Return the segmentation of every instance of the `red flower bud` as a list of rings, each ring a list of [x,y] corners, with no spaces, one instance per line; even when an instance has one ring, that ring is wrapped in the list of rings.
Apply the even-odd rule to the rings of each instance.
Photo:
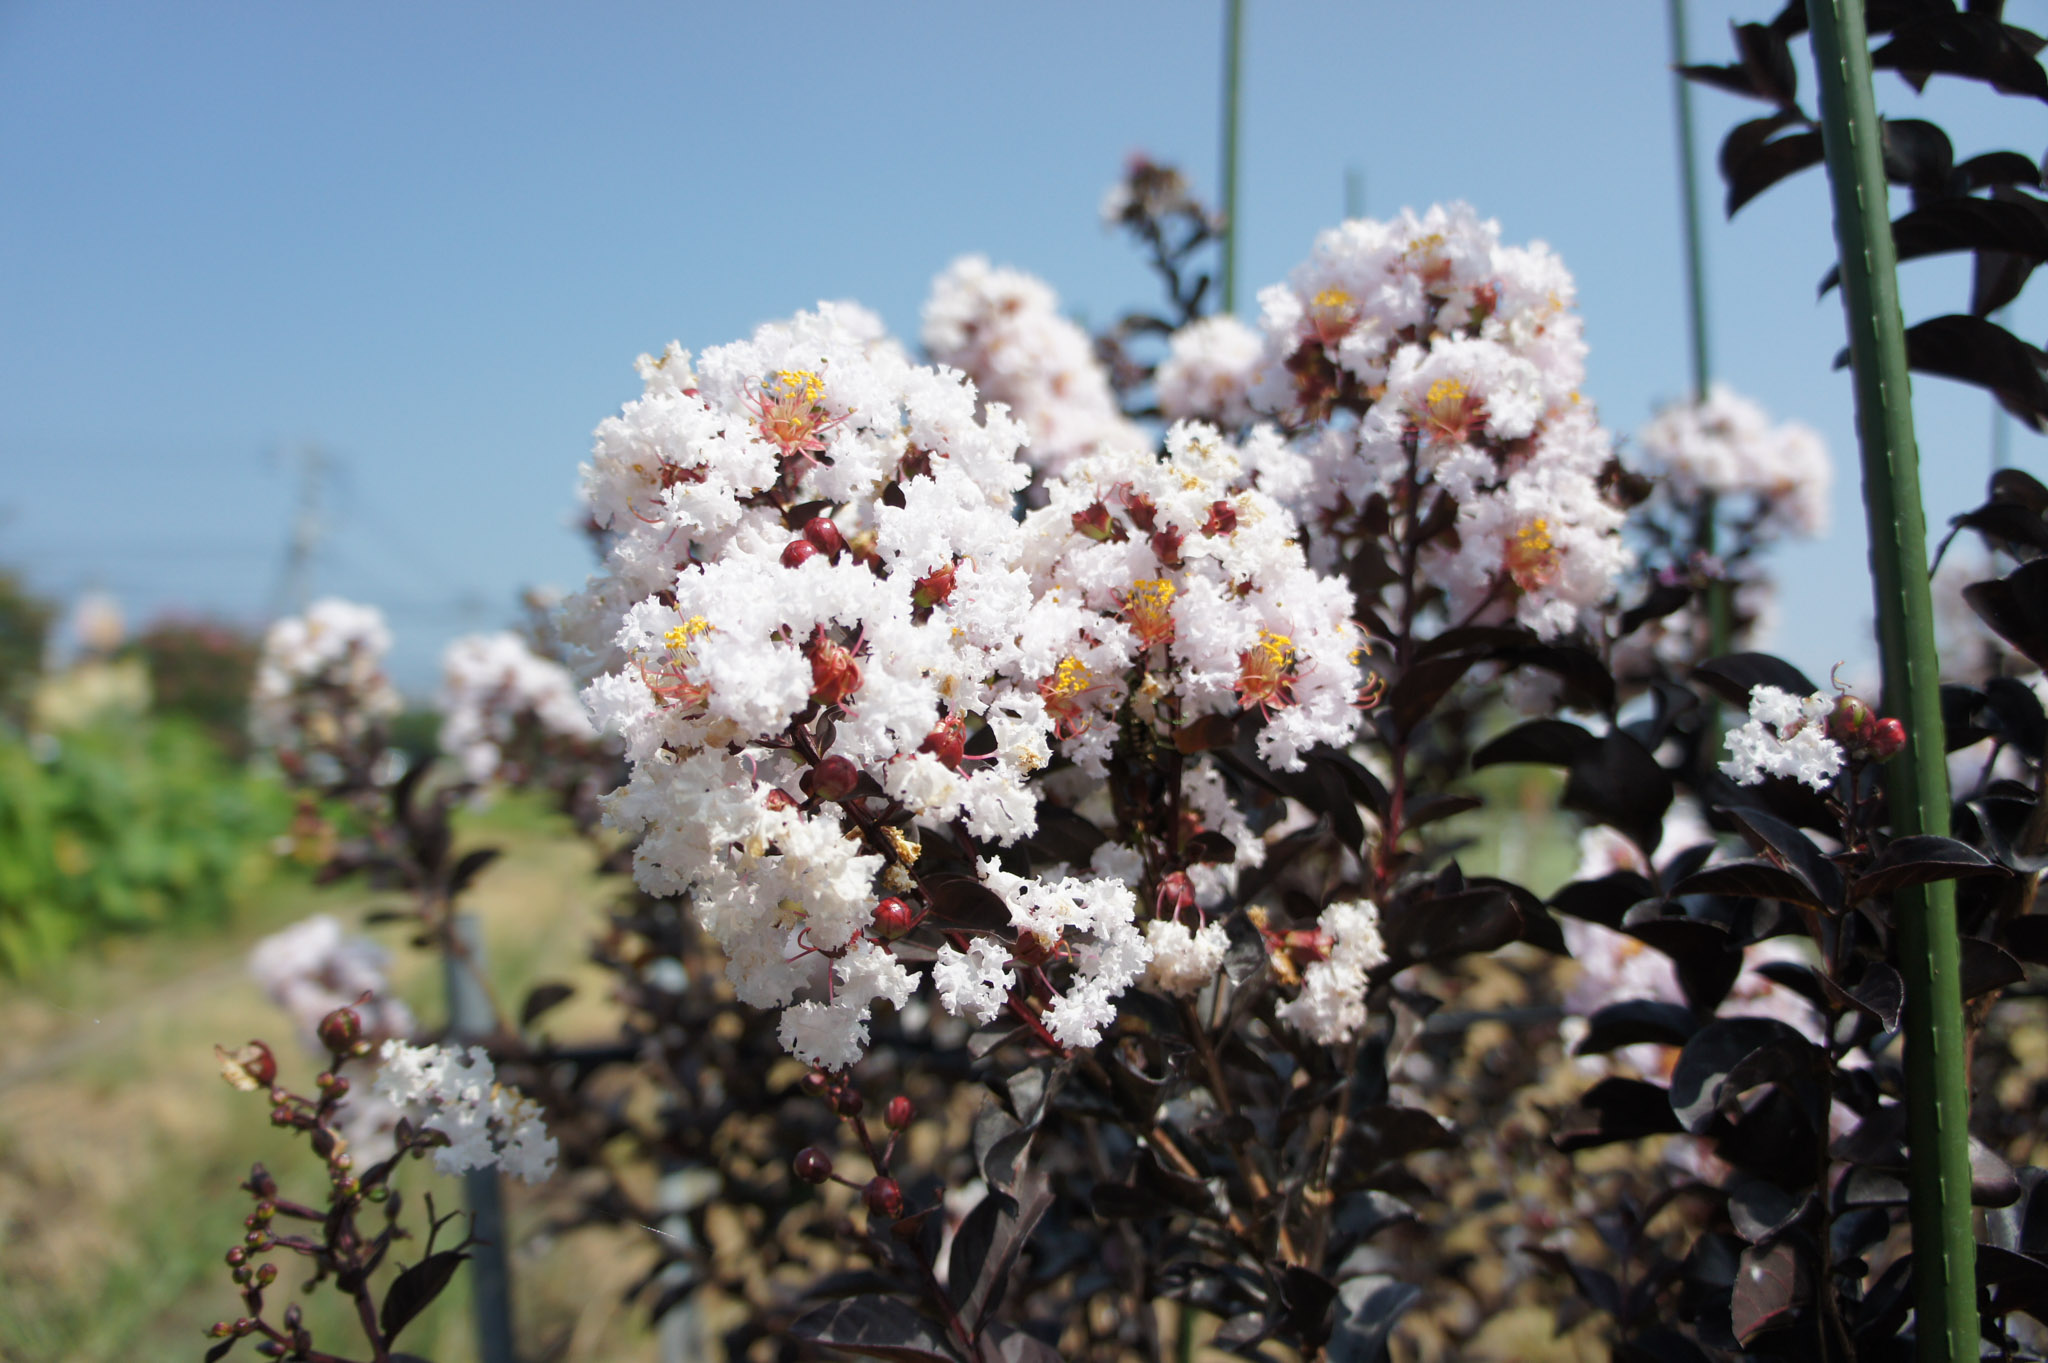
[[[340,1054],[347,1052],[362,1035],[362,1024],[360,1015],[352,1008],[344,1006],[327,1014],[318,1025],[318,1038],[331,1053]]]
[[[1107,506],[1102,501],[1098,500],[1084,510],[1073,514],[1071,519],[1074,530],[1087,538],[1100,542],[1128,538],[1122,526],[1114,520]]]
[[[799,538],[790,541],[782,552],[780,560],[782,566],[793,569],[801,566],[820,552],[817,546],[808,540]]]
[[[835,755],[826,758],[801,777],[801,783],[808,793],[823,801],[832,802],[843,800],[859,787],[860,771],[851,760],[843,756]]]
[[[884,1176],[877,1176],[868,1183],[863,1192],[863,1200],[871,1215],[893,1221],[901,1216],[903,1209],[903,1200],[900,1188],[894,1180]]]
[[[1157,509],[1155,503],[1148,497],[1142,494],[1127,494],[1123,498],[1130,520],[1142,532],[1149,535],[1155,530]]]
[[[802,532],[803,539],[835,561],[846,548],[846,543],[836,523],[826,516],[816,516],[807,521]]]
[[[1895,718],[1885,718],[1876,723],[1869,745],[1872,757],[1879,761],[1888,760],[1902,750],[1906,743],[1907,733],[1901,721]]]
[[[901,1131],[907,1128],[913,1121],[915,1114],[914,1106],[907,1096],[900,1094],[890,1100],[885,1113],[885,1122],[891,1130]]]
[[[1171,569],[1182,566],[1181,548],[1185,538],[1184,534],[1178,527],[1168,526],[1153,533],[1149,540],[1154,553],[1163,567]]]
[[[1827,737],[1853,752],[1868,747],[1872,735],[1876,717],[1867,705],[1852,695],[1840,695],[1826,721]]]
[[[1034,931],[1022,931],[1012,949],[1012,957],[1015,962],[1027,968],[1036,967],[1051,959],[1054,944],[1047,942]]]
[[[821,705],[840,704],[860,688],[862,680],[862,667],[851,649],[830,639],[820,625],[804,648],[811,661],[813,677],[812,699]]]
[[[794,1158],[792,1168],[797,1177],[814,1185],[822,1184],[830,1178],[834,1167],[830,1157],[816,1147],[804,1147]]]
[[[1176,871],[1170,873],[1161,880],[1157,893],[1155,908],[1155,918],[1178,920],[1180,914],[1196,907],[1196,892],[1191,880],[1184,872]]]
[[[908,933],[917,924],[918,916],[904,900],[892,896],[881,899],[873,912],[873,926],[877,934],[888,940],[894,940]]]
[[[964,721],[958,714],[950,715],[939,721],[921,743],[920,751],[934,755],[948,768],[957,771],[963,762],[966,737]]]
[[[1202,528],[1202,533],[1206,536],[1212,537],[1220,535],[1227,536],[1233,534],[1238,524],[1238,511],[1229,501],[1219,500],[1213,503],[1209,515]]]
[[[864,1111],[864,1100],[858,1090],[847,1086],[833,1095],[833,1106],[840,1116],[850,1118],[859,1116]]]
[[[919,609],[927,610],[947,603],[956,586],[956,569],[954,564],[948,563],[934,570],[916,581],[913,591],[913,604]]]
[[[801,1084],[805,1091],[815,1096],[822,1096],[831,1084],[831,1077],[822,1071],[812,1070],[804,1075]]]

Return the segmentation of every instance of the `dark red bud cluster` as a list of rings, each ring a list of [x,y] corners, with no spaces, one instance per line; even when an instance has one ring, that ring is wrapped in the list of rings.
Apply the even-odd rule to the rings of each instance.
[[[835,755],[826,758],[800,778],[800,783],[806,792],[823,801],[834,802],[842,800],[849,796],[858,788],[860,776],[859,768],[847,757]]]
[[[343,1006],[327,1014],[318,1025],[317,1033],[320,1041],[327,1050],[336,1055],[346,1054],[362,1036],[362,1019],[354,1008]]]
[[[1202,533],[1207,537],[1226,536],[1233,534],[1238,525],[1239,515],[1235,506],[1223,499],[1213,502],[1209,515],[1202,528]]]
[[[879,901],[873,913],[873,928],[878,936],[892,941],[903,936],[912,930],[919,920],[919,915],[902,899],[891,896]]]
[[[928,610],[948,602],[956,586],[956,566],[950,562],[917,579],[913,591],[913,604],[917,609]]]
[[[903,1209],[903,1198],[899,1185],[892,1179],[885,1176],[877,1176],[868,1183],[863,1191],[863,1200],[871,1215],[893,1221],[901,1216]]]
[[[1826,722],[1827,737],[1841,745],[1852,761],[1886,761],[1904,748],[1907,731],[1897,718],[1880,718],[1863,702],[1851,695],[1845,694],[1839,697]]]
[[[830,518],[817,515],[806,522],[799,537],[790,541],[779,558],[783,567],[795,569],[821,553],[835,563],[846,548],[846,543],[840,530]]]
[[[947,768],[958,771],[965,757],[966,731],[964,721],[959,715],[948,715],[937,723],[920,745],[920,751],[934,755]]]
[[[1084,510],[1073,514],[1071,519],[1074,530],[1087,538],[1099,542],[1125,538],[1121,525],[1117,523],[1105,502],[1098,500]]]
[[[831,1177],[834,1163],[826,1153],[815,1147],[806,1147],[797,1153],[793,1161],[793,1171],[799,1179],[814,1185],[822,1184]]]

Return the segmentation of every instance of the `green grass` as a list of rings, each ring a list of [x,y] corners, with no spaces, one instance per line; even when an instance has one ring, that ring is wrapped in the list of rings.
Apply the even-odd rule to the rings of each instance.
[[[260,1158],[286,1189],[314,1201],[321,1173],[301,1143],[270,1127],[262,1095],[235,1092],[220,1080],[211,1046],[261,1037],[275,1045],[285,1080],[307,1089],[316,1064],[244,970],[254,941],[313,912],[333,912],[351,924],[395,901],[352,885],[318,889],[287,873],[246,884],[223,920],[75,954],[0,989],[0,1358],[10,1363],[91,1363],[95,1360],[199,1359],[206,1325],[239,1309],[221,1256],[239,1238],[250,1199],[235,1186]],[[580,996],[549,1018],[561,1036],[593,1033],[605,1020],[603,976],[582,962],[583,944],[610,890],[591,873],[591,851],[543,810],[511,801],[461,818],[463,844],[505,848],[465,904],[481,918],[494,978],[512,1007],[539,976],[577,983]],[[617,1295],[649,1258],[646,1248],[589,1234],[521,1247],[512,1265],[526,1347],[562,1341],[565,1359],[649,1357],[644,1333]],[[442,1363],[470,1360],[466,1291],[458,1284],[405,1334],[404,1348]],[[404,946],[401,926],[373,929],[398,957],[392,983],[428,1024],[442,1016],[438,962]],[[311,1297],[272,1296],[302,1301],[322,1347],[356,1357],[361,1347],[342,1298],[325,1287]],[[400,1175],[410,1198],[429,1190],[452,1205],[459,1186],[422,1163]],[[562,1192],[512,1193],[515,1228],[531,1229]]]

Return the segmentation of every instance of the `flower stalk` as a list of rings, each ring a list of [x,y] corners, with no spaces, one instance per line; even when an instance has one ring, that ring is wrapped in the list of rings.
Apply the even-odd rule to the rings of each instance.
[[[1858,416],[1886,713],[1905,717],[1906,751],[1887,768],[1894,835],[1948,834],[1949,807],[1933,618],[1902,314],[1862,0],[1808,0],[1826,160],[1833,199]],[[1946,881],[1900,891],[1896,898],[1898,960],[1906,981],[1905,1029],[1918,1356],[1925,1361],[1976,1358],[1978,1350],[1968,1147],[1968,1097],[1953,885]]]

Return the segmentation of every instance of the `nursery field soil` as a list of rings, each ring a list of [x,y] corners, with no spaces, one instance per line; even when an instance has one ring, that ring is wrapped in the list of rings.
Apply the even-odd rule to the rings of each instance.
[[[239,1239],[251,1199],[236,1186],[261,1159],[289,1192],[317,1201],[320,1171],[302,1142],[269,1127],[263,1096],[233,1091],[221,1080],[212,1047],[262,1037],[276,1049],[283,1082],[307,1092],[318,1064],[246,972],[247,951],[260,938],[316,912],[331,913],[392,948],[394,986],[428,1025],[444,1016],[437,961],[405,945],[403,926],[361,927],[367,913],[400,904],[354,884],[321,889],[288,872],[269,876],[222,929],[124,940],[26,981],[0,981],[0,1360],[11,1363],[200,1359],[207,1325],[240,1311],[222,1256]],[[615,890],[594,874],[592,849],[545,812],[510,802],[462,820],[463,844],[504,849],[463,902],[481,919],[492,976],[513,1006],[538,979],[564,980],[578,992],[544,1024],[558,1038],[602,1033],[607,977],[584,961],[584,943]],[[512,1183],[518,1332],[528,1356],[569,1362],[653,1357],[645,1326],[621,1297],[654,1256],[608,1232],[534,1234],[562,1206]],[[473,1359],[465,1277],[407,1331],[403,1347],[443,1363]],[[341,1298],[326,1287],[310,1297],[273,1290],[272,1303],[302,1300],[318,1345],[350,1357],[363,1352]],[[402,1171],[401,1187],[453,1206],[460,1186],[421,1163]],[[295,1283],[293,1255],[279,1254],[283,1289]]]

